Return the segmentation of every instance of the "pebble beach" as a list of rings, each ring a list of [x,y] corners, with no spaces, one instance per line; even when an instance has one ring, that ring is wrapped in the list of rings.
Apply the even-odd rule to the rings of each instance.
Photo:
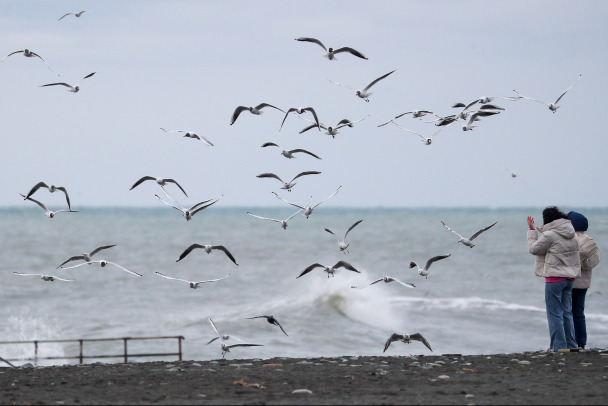
[[[122,364],[92,364],[46,367],[23,366],[13,369],[0,367],[0,404],[241,404],[245,405],[284,404],[606,404],[608,400],[608,350],[592,349],[586,351],[557,353],[537,352],[487,355],[468,355],[450,354],[426,356],[345,357],[323,358],[221,359],[209,361],[149,362]]]

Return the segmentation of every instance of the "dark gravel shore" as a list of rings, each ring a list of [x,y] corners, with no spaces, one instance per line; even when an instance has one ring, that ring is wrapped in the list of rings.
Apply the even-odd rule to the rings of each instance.
[[[353,357],[294,359],[277,358],[264,360],[224,359],[213,361],[157,362],[29,368],[0,368],[0,404],[284,404],[608,404],[608,353],[605,349],[573,353],[533,353],[466,356],[452,355],[429,356]]]

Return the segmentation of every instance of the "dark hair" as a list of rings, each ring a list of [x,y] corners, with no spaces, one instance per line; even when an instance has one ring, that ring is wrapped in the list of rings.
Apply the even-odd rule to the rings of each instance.
[[[545,225],[554,221],[558,219],[570,219],[570,218],[567,214],[563,212],[556,206],[549,206],[544,209],[542,213],[543,219],[543,224]]]

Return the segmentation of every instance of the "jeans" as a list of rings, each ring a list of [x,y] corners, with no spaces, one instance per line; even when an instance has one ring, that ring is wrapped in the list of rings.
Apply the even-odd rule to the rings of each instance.
[[[545,292],[546,310],[550,335],[550,345],[552,351],[558,351],[559,349],[578,348],[575,337],[572,310],[572,291],[573,281],[569,280],[565,280],[558,282],[545,283]]]
[[[578,346],[584,348],[587,342],[586,323],[584,311],[585,305],[585,297],[588,289],[580,289],[574,288],[572,291],[572,308],[573,318],[575,333],[575,338]]]

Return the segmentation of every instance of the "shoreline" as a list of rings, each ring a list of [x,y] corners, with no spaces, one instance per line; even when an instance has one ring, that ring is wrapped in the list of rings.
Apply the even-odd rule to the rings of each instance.
[[[477,355],[446,354],[442,355],[383,356],[315,358],[221,359],[209,361],[145,362],[122,364],[87,364],[67,366],[0,368],[0,404],[302,404],[605,404],[608,399],[608,349],[594,349],[578,352],[531,352],[507,354]]]

